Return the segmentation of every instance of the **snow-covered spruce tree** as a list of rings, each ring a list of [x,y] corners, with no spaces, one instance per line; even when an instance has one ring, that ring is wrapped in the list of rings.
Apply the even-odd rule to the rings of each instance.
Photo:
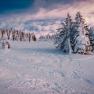
[[[76,44],[74,48],[75,48],[75,52],[78,53],[89,54],[87,53],[91,52],[91,47],[89,35],[89,31],[87,29],[87,24],[86,26],[85,21],[81,15],[80,12],[77,12],[75,19],[75,28],[77,29],[75,29],[77,33],[77,36],[75,40],[76,42]]]
[[[67,17],[64,22],[63,24],[62,22],[62,28],[59,28],[57,33],[56,36],[55,43],[57,48],[61,49],[63,52],[69,53],[70,52],[71,54],[71,46],[70,39],[71,41],[70,36],[70,34],[72,26],[72,20],[70,15],[68,14],[67,13]]]
[[[59,28],[57,33],[55,41],[56,47],[61,49],[65,52],[69,52],[72,53],[70,52],[78,53],[87,54],[92,51],[92,49],[90,39],[90,33],[88,27],[85,23],[85,21],[81,15],[80,12],[77,12],[75,19],[75,21],[73,22],[70,15],[68,13],[67,17],[64,22],[62,26],[62,28]]]

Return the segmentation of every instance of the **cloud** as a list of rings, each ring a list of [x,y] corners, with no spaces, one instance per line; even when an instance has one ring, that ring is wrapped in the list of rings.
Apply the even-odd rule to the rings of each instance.
[[[62,18],[66,17],[66,14],[69,13],[74,17],[74,16],[76,13],[76,12],[80,11],[85,18],[88,23],[93,22],[94,16],[93,18],[94,14],[94,1],[92,0],[77,0],[80,2],[75,2],[71,4],[70,3],[66,4],[61,4],[59,5],[55,8],[49,10],[45,8],[40,8],[38,12],[28,17],[35,19],[40,19],[45,18],[43,19],[48,18],[60,18],[58,17]]]
[[[10,17],[11,20],[9,21],[17,19],[15,20],[17,21],[21,20],[24,21],[31,20],[42,19],[57,18],[65,18],[67,14],[67,13],[71,13],[69,14],[73,16],[71,17],[74,17],[76,13],[76,12],[80,11],[85,18],[88,23],[94,23],[93,18],[94,20],[94,0],[34,0],[33,8],[32,10],[32,6],[29,10],[28,8],[26,13],[26,11],[22,13],[18,14],[11,14],[11,17],[9,14],[8,21]]]

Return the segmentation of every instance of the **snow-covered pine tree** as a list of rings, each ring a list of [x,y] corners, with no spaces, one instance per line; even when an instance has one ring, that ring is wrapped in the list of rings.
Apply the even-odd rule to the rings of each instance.
[[[60,27],[58,30],[58,32],[56,36],[55,43],[57,48],[62,49],[62,51],[67,53],[71,53],[71,46],[70,39],[71,41],[70,37],[71,39],[70,35],[72,34],[70,34],[72,26],[72,20],[70,15],[68,14],[67,13],[67,17],[64,22],[61,29]]]
[[[89,35],[91,47],[91,50],[94,51],[94,27],[91,27],[87,30],[89,31]]]
[[[75,54],[75,46],[77,42],[76,43],[76,39],[79,34],[77,30],[76,23],[74,22],[71,23],[70,34],[70,42],[73,54],[74,52]]]
[[[83,18],[80,13],[81,12],[77,12],[75,19],[75,24],[76,32],[78,32],[77,36],[75,40],[76,40],[75,51],[75,52],[80,53],[81,53],[85,54],[86,52],[86,54],[91,51],[90,41],[89,37],[89,33],[87,29],[86,28],[85,20]]]
[[[73,22],[70,15],[68,14],[67,13],[67,17],[64,22],[61,29],[60,27],[57,32],[55,41],[56,47],[61,49],[65,52],[67,52],[72,53],[70,52],[80,53],[87,54],[92,51],[92,47],[91,47],[92,45],[94,49],[94,38],[92,32],[90,34],[88,27],[85,23],[85,21],[81,15],[80,12],[77,12],[75,19],[75,21]],[[90,38],[93,37],[93,39]]]

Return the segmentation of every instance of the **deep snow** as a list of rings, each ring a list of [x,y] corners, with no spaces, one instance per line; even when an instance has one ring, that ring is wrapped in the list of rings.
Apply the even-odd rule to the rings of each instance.
[[[6,49],[1,49],[0,47],[0,94],[94,94],[94,55],[72,55],[70,56],[65,54],[65,55],[60,51],[55,48],[53,42],[49,41],[38,41],[36,42],[30,42],[32,43],[26,42],[11,42],[11,48],[10,50]]]

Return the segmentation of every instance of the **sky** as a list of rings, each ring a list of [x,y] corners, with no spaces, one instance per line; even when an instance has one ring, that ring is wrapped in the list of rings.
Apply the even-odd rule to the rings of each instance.
[[[15,16],[20,19],[20,18],[25,20],[34,19],[39,19],[54,18],[58,18],[62,17],[62,18],[66,16],[67,13],[70,13],[74,18],[74,16],[76,13],[76,12],[80,11],[85,18],[87,22],[93,22],[94,16],[93,18],[94,14],[94,0],[0,0],[0,17],[10,17],[10,18]]]
[[[31,9],[38,10],[40,8],[48,8],[46,9],[52,8],[58,5],[66,4],[70,3],[69,4],[74,2],[75,1],[77,0],[0,0],[0,13],[4,13],[8,12],[6,13],[11,12],[15,12],[21,10],[29,9],[31,6]]]

